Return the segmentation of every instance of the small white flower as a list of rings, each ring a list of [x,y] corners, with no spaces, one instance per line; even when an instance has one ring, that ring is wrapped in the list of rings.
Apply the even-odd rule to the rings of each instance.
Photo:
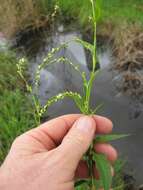
[[[59,99],[63,97],[63,96],[64,95],[60,94],[58,95],[57,96],[58,100]]]
[[[25,63],[25,58],[21,58],[19,61],[20,65],[21,64]]]
[[[47,60],[47,58],[44,58],[43,62],[46,62]]]

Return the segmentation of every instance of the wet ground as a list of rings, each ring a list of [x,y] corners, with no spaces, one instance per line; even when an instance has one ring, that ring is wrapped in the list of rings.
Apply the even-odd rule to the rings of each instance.
[[[119,154],[128,161],[128,173],[131,173],[136,179],[138,184],[142,184],[143,180],[143,122],[142,105],[137,101],[133,101],[131,97],[125,95],[117,89],[118,83],[120,86],[122,75],[116,72],[111,69],[113,64],[116,64],[114,56],[112,54],[112,49],[108,45],[104,47],[101,51],[100,47],[98,53],[101,71],[97,77],[94,84],[94,88],[92,94],[92,105],[96,105],[99,103],[104,103],[104,108],[100,114],[108,117],[113,121],[114,125],[114,132],[119,133],[131,134],[131,136],[126,139],[123,139],[115,143],[115,145],[119,151]],[[41,73],[41,79],[39,91],[39,97],[43,105],[49,97],[65,90],[70,90],[75,91],[82,92],[82,81],[79,75],[77,75],[73,69],[69,66],[64,64],[56,64],[45,69]],[[41,62],[44,57],[49,50],[53,47],[59,46],[62,42],[66,42],[72,40],[76,36],[81,37],[80,33],[76,31],[72,32],[64,32],[63,26],[60,26],[56,32],[52,36],[47,35],[43,35],[39,37],[40,46],[38,46],[38,37],[35,46],[37,47],[35,52],[30,59],[29,72],[32,78],[37,67]],[[81,69],[89,75],[89,71],[87,66],[85,50],[78,44],[71,42],[68,48],[59,53],[69,58],[75,64],[79,65]],[[77,113],[78,111],[75,106],[71,100],[66,99],[52,106],[47,114],[52,118],[63,114],[72,113]],[[23,47],[23,50],[27,49]]]

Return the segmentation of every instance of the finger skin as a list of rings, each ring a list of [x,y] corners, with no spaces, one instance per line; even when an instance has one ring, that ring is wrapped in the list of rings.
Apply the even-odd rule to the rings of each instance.
[[[45,123],[38,127],[27,132],[20,136],[15,140],[9,153],[2,167],[0,174],[2,174],[0,177],[1,178],[0,189],[6,190],[10,189],[14,190],[18,190],[22,188],[28,190],[35,189],[39,190],[39,188],[44,190],[48,189],[53,190],[73,189],[74,185],[74,180],[75,172],[78,165],[77,175],[82,177],[86,177],[87,171],[87,166],[83,163],[79,163],[83,155],[88,149],[92,140],[95,135],[97,128],[97,133],[104,134],[110,133],[112,129],[112,125],[111,121],[106,118],[99,116],[85,116],[93,120],[91,127],[86,118],[86,125],[80,123],[76,124],[77,120],[84,115],[76,114],[67,115],[57,118]],[[102,147],[95,147],[97,151],[107,153],[109,158],[109,153],[104,151],[103,144]],[[81,152],[82,146],[83,150]]]
[[[23,138],[28,138],[25,136],[28,136],[34,140],[35,140],[41,144],[42,145],[44,145],[45,150],[51,150],[57,147],[62,141],[64,137],[68,132],[69,130],[77,119],[80,118],[81,115],[79,114],[70,114],[72,115],[67,115],[56,118],[42,124],[38,127],[31,130],[24,134]]]
[[[60,146],[59,146],[61,154],[64,155],[65,155],[65,160],[66,158],[67,163],[71,163],[73,170],[77,170],[76,169],[80,161],[83,156],[88,150],[94,138],[96,129],[96,124],[92,116],[82,116],[77,120],[64,138]]]
[[[97,144],[94,146],[96,153],[103,154],[105,154],[110,162],[113,163],[116,161],[117,157],[117,152],[115,148],[109,144],[104,144],[98,143],[100,144]]]
[[[76,120],[83,116],[82,114],[71,114],[67,115],[61,116],[55,119],[53,119],[41,125],[38,129],[43,130],[45,132],[49,131],[48,132],[49,136],[51,136],[57,143],[61,142],[63,138],[72,126]],[[113,126],[112,122],[108,119],[104,117],[100,116],[95,116],[93,117],[95,121],[97,126],[96,133],[105,134],[107,134],[111,132],[113,127],[111,126]]]
[[[27,132],[25,135],[28,135],[38,141],[45,146],[47,150],[50,150],[58,146],[62,141],[64,137],[68,132],[73,125],[79,118],[83,116],[82,114],[67,114],[69,115],[64,115],[46,122],[38,127]],[[108,119],[104,117],[95,115],[97,116],[93,116],[94,119],[96,123],[96,133],[99,134],[106,134],[111,132],[112,130],[112,122]]]
[[[95,120],[97,126],[96,133],[99,134],[108,134],[112,132],[113,124],[108,118],[96,115],[94,116],[93,116]]]

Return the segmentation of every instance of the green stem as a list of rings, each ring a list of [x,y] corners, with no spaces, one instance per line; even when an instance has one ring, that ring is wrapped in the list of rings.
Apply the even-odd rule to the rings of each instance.
[[[90,79],[88,82],[88,84],[86,90],[86,102],[87,108],[86,112],[88,112],[85,114],[91,114],[90,111],[90,104],[91,92],[93,84],[93,82],[95,78],[95,72],[91,72]]]
[[[91,180],[90,187],[91,190],[95,190],[94,177],[93,171],[94,165],[94,163],[92,157],[94,149],[93,146],[94,148],[93,144],[94,143],[92,143],[87,154],[87,159],[89,171],[89,176]]]
[[[39,104],[40,106],[39,101],[37,103],[37,100],[34,95],[32,95],[33,103],[34,101],[34,106],[36,110],[36,113],[34,114],[36,125],[40,125],[41,121],[39,114]]]
[[[90,75],[90,80],[89,78],[88,85],[86,87],[86,101],[87,109],[87,113],[90,114],[90,104],[91,92],[96,73],[96,15],[95,2],[91,0],[92,4],[92,10],[93,14],[92,16],[93,20],[94,32],[94,42],[93,46],[92,61],[92,71]],[[91,180],[90,188],[91,190],[95,190],[94,175],[93,171],[94,163],[92,156],[93,157],[94,148],[94,144],[92,143],[87,154],[87,160],[89,169],[89,173]]]
[[[95,72],[96,66],[96,13],[95,2],[94,1],[90,1],[92,2],[92,7],[93,17],[92,15],[93,22],[94,36],[94,42],[93,47],[94,45],[93,54],[93,68],[92,72]]]
[[[35,114],[34,112],[34,118],[37,126],[40,125],[41,121],[40,122],[39,109],[40,104],[39,101],[34,97],[36,96],[32,95],[32,89],[30,85],[29,87],[29,85],[22,73],[22,71],[19,72],[21,78],[22,78],[26,85],[28,91],[31,93],[34,104],[34,105],[36,112]]]
[[[94,46],[92,56],[92,62],[93,66],[92,67],[92,71],[90,75],[90,80],[89,78],[88,84],[86,90],[86,104],[87,108],[86,110],[87,114],[90,114],[90,102],[91,92],[93,84],[94,78],[95,80],[96,65],[96,14],[95,5],[94,1],[92,1],[92,5],[93,19],[94,35],[94,41],[93,48]]]
[[[92,72],[95,72],[96,66],[96,23],[94,23],[94,44],[93,57],[93,68]]]

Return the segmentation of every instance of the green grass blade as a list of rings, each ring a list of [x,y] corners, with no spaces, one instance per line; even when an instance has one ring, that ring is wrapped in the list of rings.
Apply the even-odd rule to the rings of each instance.
[[[105,155],[93,153],[93,159],[96,163],[96,166],[99,172],[100,178],[101,178],[104,190],[109,190],[111,186],[112,181],[111,168],[110,164]]]
[[[91,111],[92,114],[96,114],[100,111],[101,111],[104,105],[102,102],[101,104],[97,105],[95,109]]]

